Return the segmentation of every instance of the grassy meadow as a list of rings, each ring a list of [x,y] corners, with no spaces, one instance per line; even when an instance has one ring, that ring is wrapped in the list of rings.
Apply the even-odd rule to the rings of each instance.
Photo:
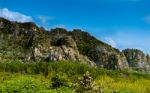
[[[1,62],[0,65],[0,93],[150,93],[150,75],[147,74],[128,71],[119,71],[107,70],[103,69],[91,68],[85,65],[72,62],[68,61],[55,62],[47,63],[43,62],[33,63],[35,62],[27,63],[23,63],[11,61],[9,62]],[[82,86],[81,81],[85,75],[88,70],[89,74],[90,78],[91,76],[91,80],[89,84],[90,87],[86,86]],[[87,87],[89,88],[84,88]]]

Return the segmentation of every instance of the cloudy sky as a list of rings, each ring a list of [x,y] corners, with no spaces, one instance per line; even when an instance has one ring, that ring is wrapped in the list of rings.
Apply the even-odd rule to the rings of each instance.
[[[48,29],[56,27],[62,27],[66,28],[70,30],[74,28],[79,28],[89,32],[90,33],[99,39],[104,41],[110,44],[114,47],[121,49],[121,50],[127,48],[137,48],[142,50],[146,52],[146,53],[150,53],[150,0],[0,0],[0,16],[8,19],[13,21],[26,22],[30,21],[35,22],[40,26],[44,26],[47,30]]]

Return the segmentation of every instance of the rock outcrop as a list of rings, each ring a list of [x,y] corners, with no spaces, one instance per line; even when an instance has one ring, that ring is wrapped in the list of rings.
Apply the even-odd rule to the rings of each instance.
[[[99,40],[92,36],[88,33],[80,30],[81,29],[75,29],[72,31],[67,31],[67,30],[63,28],[59,28],[51,29],[50,31],[46,31],[43,27],[40,28],[33,23],[31,22],[24,23],[12,22],[3,18],[0,18],[0,61],[15,60],[21,60],[22,62],[39,61],[44,61],[49,62],[53,61],[70,60],[80,63],[84,64],[88,64],[90,66],[115,70],[116,69],[127,69],[131,68],[135,70],[146,71],[150,71],[150,59],[149,55],[144,54],[142,51],[138,50],[126,49],[121,52],[117,49]]]
[[[131,67],[133,69],[145,72],[149,72],[150,70],[150,59],[149,61],[150,57],[149,55],[144,53],[140,50],[136,49],[126,49],[124,50],[123,51],[123,52],[125,55],[128,62],[130,68]]]

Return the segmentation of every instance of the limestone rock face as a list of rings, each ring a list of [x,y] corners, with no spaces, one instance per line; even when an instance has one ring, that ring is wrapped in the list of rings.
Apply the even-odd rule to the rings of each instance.
[[[76,45],[76,43],[72,38],[71,36],[63,36],[59,37],[51,37],[51,41],[49,42],[50,44],[47,49],[43,48],[46,46],[38,45],[38,47],[35,47],[33,52],[34,56],[34,59],[37,60],[46,59],[46,61],[57,61],[66,60],[70,60],[80,63],[86,64],[93,67],[94,66],[96,66],[96,64],[88,59],[87,57],[80,54]]]
[[[80,63],[87,64],[91,66],[97,66],[94,64],[95,63],[91,61],[86,57],[82,55],[80,55],[78,51],[73,49],[74,48],[64,46],[58,47],[53,47],[55,46],[51,47],[50,46],[49,53],[49,54],[47,58],[49,61],[53,61],[68,60],[72,60]]]
[[[125,55],[129,65],[129,67],[134,69],[146,72],[149,72],[150,70],[150,62],[149,58],[150,58],[148,54],[147,55],[140,50],[136,49],[126,49],[124,50],[123,51],[123,52]]]
[[[66,46],[63,46],[59,47],[50,47],[49,54],[48,58],[49,56],[49,60],[53,61],[66,60],[70,60],[71,59],[75,61],[78,60],[79,61],[77,57],[78,57],[79,54],[71,48],[67,48]]]
[[[113,69],[113,70],[120,69],[128,69],[128,64],[125,56],[123,56],[120,54],[113,53],[109,53],[105,52],[107,53],[100,53],[98,54],[102,57],[99,57],[99,58],[96,63],[97,63],[98,67],[102,68]]]
[[[129,65],[128,65],[126,57],[124,55],[122,56],[123,55],[118,55],[117,58],[118,60],[117,65],[118,69],[128,69],[129,67]]]
[[[0,18],[0,61],[15,60],[20,60],[24,62],[37,61],[49,62],[53,61],[70,60],[77,62],[77,63],[86,64],[93,67],[103,68],[116,70],[117,69],[128,69],[130,68],[134,70],[142,71],[146,72],[150,72],[150,56],[143,53],[142,51],[138,50],[127,49],[120,52],[118,49],[114,48],[106,43],[99,40],[92,36],[87,32],[85,32],[79,29],[75,29],[72,31],[67,31],[67,30],[63,28],[59,28],[51,29],[50,31],[46,31],[44,28],[40,27],[40,28],[33,23],[32,22],[20,23],[16,22],[12,22],[3,18]]]

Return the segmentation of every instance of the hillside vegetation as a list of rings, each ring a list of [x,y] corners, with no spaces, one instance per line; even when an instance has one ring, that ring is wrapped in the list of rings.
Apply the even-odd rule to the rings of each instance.
[[[36,26],[36,24],[29,22],[21,23],[17,22],[13,22],[3,18],[0,18],[0,61],[13,60],[20,60],[24,62],[37,61],[48,61],[46,62],[55,61],[70,60],[75,61],[78,63],[85,64],[89,65],[91,67],[106,68],[104,69],[119,70],[130,69],[142,72],[150,73],[150,57],[149,55],[144,53],[140,50],[134,49],[126,49],[122,51],[117,50],[119,49],[114,48],[106,43],[102,41],[97,39],[93,36],[86,32],[79,29],[75,29],[71,31],[69,31],[63,28],[57,28],[49,30],[48,31],[41,27]]]
[[[63,28],[58,28],[52,29],[48,31],[41,27],[35,26],[37,25],[31,22],[22,23],[14,22],[7,20],[3,18],[0,18],[0,93],[150,93],[150,56],[137,49],[127,49],[120,51],[104,42],[95,38],[95,37],[86,32],[79,29],[75,29],[71,31],[69,31]]]
[[[25,63],[15,62],[10,62],[0,63],[0,76],[1,74],[0,81],[0,93],[77,93],[128,93],[149,93],[150,91],[150,75],[135,72],[125,71],[119,71],[107,70],[103,69],[91,68],[85,65],[83,65],[68,61],[60,61],[62,62],[48,63],[43,62],[24,64]],[[88,70],[89,74],[87,76],[88,77],[92,80],[88,83],[89,85],[82,86],[81,81],[83,80],[84,82],[84,76],[85,78]]]

